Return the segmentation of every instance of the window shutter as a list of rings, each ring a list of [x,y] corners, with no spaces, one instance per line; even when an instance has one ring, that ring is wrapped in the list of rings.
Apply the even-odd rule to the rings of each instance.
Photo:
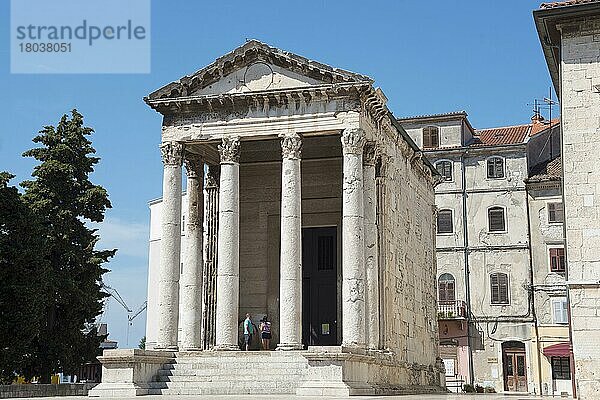
[[[436,168],[439,173],[443,176],[446,181],[451,181],[452,179],[452,163],[449,161],[438,161],[440,162],[436,163]]]
[[[437,218],[437,233],[453,233],[453,229],[452,210],[439,210]]]
[[[563,204],[561,203],[548,203],[548,221],[551,223],[559,223],[564,222],[564,211]]]
[[[501,232],[506,230],[504,209],[499,207],[495,207],[488,210],[488,217],[489,231],[494,232]]]
[[[504,160],[499,157],[493,157],[487,160],[487,174],[488,178],[504,178]]]
[[[501,273],[495,273],[490,275],[491,297],[491,304],[509,304],[508,281],[508,275]]]
[[[435,148],[439,146],[439,131],[437,127],[435,127],[429,126],[431,127],[427,127],[423,128],[423,147],[426,148]]]

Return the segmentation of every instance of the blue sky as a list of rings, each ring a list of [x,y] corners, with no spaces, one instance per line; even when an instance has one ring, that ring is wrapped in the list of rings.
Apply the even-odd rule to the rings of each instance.
[[[31,139],[43,125],[56,123],[62,114],[76,107],[85,116],[87,124],[96,130],[92,140],[102,160],[93,177],[95,182],[107,188],[113,205],[101,229],[103,246],[119,248],[106,280],[121,293],[131,308],[137,308],[146,298],[148,221],[148,200],[161,196],[162,168],[159,153],[161,117],[143,103],[141,98],[160,86],[198,69],[243,43],[246,38],[253,38],[324,63],[371,76],[387,95],[390,109],[398,116],[466,110],[473,125],[478,128],[525,123],[530,119],[532,99],[546,97],[551,84],[530,12],[539,6],[539,1],[520,0],[504,1],[481,0],[445,1],[267,1],[251,2],[237,0],[214,2],[153,0],[152,5],[151,45],[152,61],[150,74],[114,75],[10,75],[9,34],[9,1],[3,0],[0,4],[0,95],[0,168],[18,175],[13,184],[28,179],[34,163],[20,154],[32,146]],[[109,323],[110,336],[126,348],[127,313],[116,302],[110,301],[104,320]],[[135,320],[130,332],[129,346],[135,345],[144,334],[146,317],[144,313]]]

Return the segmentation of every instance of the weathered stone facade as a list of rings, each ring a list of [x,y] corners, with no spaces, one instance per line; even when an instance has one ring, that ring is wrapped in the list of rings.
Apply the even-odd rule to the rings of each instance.
[[[307,395],[340,395],[441,390],[443,376],[437,353],[437,326],[435,314],[434,191],[437,173],[387,109],[385,96],[367,77],[316,63],[252,40],[203,69],[155,91],[145,101],[163,116],[162,147],[165,151],[165,166],[163,202],[153,203],[151,219],[160,232],[151,231],[147,347],[175,351],[174,373],[213,358],[213,364],[228,360],[225,350],[238,352],[242,337],[239,326],[248,312],[256,322],[266,314],[272,323],[272,347],[278,349],[277,362],[250,382],[239,384],[246,374],[230,372],[228,388],[240,393],[295,393]],[[151,383],[147,393],[215,393],[208,381],[187,382],[182,374],[171,381],[168,367],[156,370],[161,379]],[[204,257],[197,251],[210,241],[208,220],[215,206],[219,209],[216,248],[216,295],[208,295],[214,276],[199,277],[203,261],[214,262],[206,247]],[[209,195],[203,203],[201,173],[189,160],[198,160],[210,166],[220,165],[217,206]],[[293,369],[301,378],[270,386],[268,374],[282,372],[278,368]],[[181,186],[174,183],[182,160],[186,160],[188,189],[182,201]],[[214,326],[208,326],[197,301],[205,298],[204,316],[211,306],[206,300],[216,298]],[[329,233],[313,244],[304,238],[326,227]],[[205,347],[213,329],[215,338],[209,353],[196,351]],[[104,382],[95,393],[109,392],[110,382]],[[199,235],[203,213],[206,235]],[[254,357],[240,352],[239,357]]]
[[[447,387],[453,391],[461,391],[465,382],[492,388],[499,392],[521,391],[539,393],[538,355],[536,321],[533,296],[535,292],[533,264],[537,267],[536,274],[546,276],[548,267],[546,244],[541,239],[533,243],[530,237],[529,204],[525,181],[532,170],[532,164],[547,162],[552,156],[543,146],[548,144],[549,137],[559,135],[555,123],[550,130],[550,124],[536,116],[530,124],[480,130],[473,129],[464,112],[406,118],[399,120],[416,143],[424,147],[424,152],[446,179],[436,187],[436,204],[439,214],[447,214],[446,230],[439,226],[436,239],[438,274],[438,314],[440,338],[440,352],[447,368]],[[493,299],[492,295],[496,286],[491,281],[496,273],[506,276],[506,298]],[[506,357],[514,355],[524,362],[520,378],[508,377],[511,367]],[[501,229],[491,230],[489,211],[494,208],[502,210],[504,225]],[[489,176],[489,162],[494,159],[499,160],[499,176]],[[425,143],[424,137],[435,131],[435,143]],[[531,253],[535,248],[537,260],[532,260]],[[555,143],[555,155],[560,150]]]
[[[541,9],[534,12],[536,24],[548,66],[561,103],[563,167],[564,171],[563,192],[565,208],[565,222],[568,295],[570,308],[571,334],[575,364],[575,377],[577,384],[577,393],[580,398],[596,398],[600,390],[600,342],[599,338],[600,316],[597,311],[600,307],[600,165],[597,161],[600,144],[599,136],[600,100],[600,65],[598,57],[600,53],[600,3],[577,1],[563,4],[545,3]]]

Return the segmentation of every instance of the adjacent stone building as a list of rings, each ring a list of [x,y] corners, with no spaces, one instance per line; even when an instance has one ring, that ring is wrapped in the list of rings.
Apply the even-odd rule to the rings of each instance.
[[[578,396],[585,399],[597,398],[600,391],[600,280],[600,165],[598,158],[600,145],[600,2],[587,0],[573,0],[563,2],[543,3],[539,10],[534,11],[534,19],[550,74],[561,104],[562,134],[562,161],[564,174],[563,189],[565,221],[567,287],[570,310],[571,331],[575,368],[576,387]]]
[[[435,301],[434,186],[440,176],[386,107],[386,98],[369,77],[333,68],[252,40],[203,69],[158,89],[144,100],[163,117],[161,151],[164,167],[162,200],[151,203],[152,215],[148,301],[147,352],[106,352],[103,361],[105,379],[92,395],[245,393],[250,394],[293,393],[311,395],[335,395],[440,391],[444,373],[439,360]],[[239,325],[247,312],[256,320],[268,314],[273,326],[272,351],[268,352],[240,352]],[[187,173],[186,196],[182,198],[182,163]]]
[[[554,255],[562,245],[562,235],[556,233],[562,225],[559,221],[551,229],[551,236],[537,220],[530,219],[530,208],[545,209],[546,202],[555,201],[560,192],[556,193],[556,180],[560,181],[559,175],[552,177],[554,191],[541,191],[543,185],[534,183],[546,179],[541,170],[552,160],[555,166],[560,150],[558,127],[556,120],[551,124],[536,113],[529,124],[476,130],[471,125],[464,111],[445,114],[403,118],[398,120],[443,176],[444,182],[436,187],[437,222],[438,314],[441,356],[446,366],[447,386],[451,391],[460,391],[465,383],[472,383],[504,392],[520,391],[541,394],[544,381],[549,391],[554,385],[547,373],[540,375],[540,364],[546,372],[550,359],[543,354],[544,346],[562,342],[558,337],[551,343],[538,335],[538,324],[554,331],[568,343],[568,328],[563,320],[548,320],[554,301],[564,300],[564,279],[559,273],[552,273],[554,280],[550,280],[549,248]],[[553,289],[551,300],[544,294]],[[536,302],[537,296],[545,296],[544,301]],[[545,318],[537,319],[539,313]]]

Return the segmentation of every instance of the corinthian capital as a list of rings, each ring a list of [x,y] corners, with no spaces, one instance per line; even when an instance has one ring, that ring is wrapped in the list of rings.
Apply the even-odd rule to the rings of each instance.
[[[183,161],[186,169],[186,173],[189,178],[197,178],[200,172],[203,167],[203,163],[200,157],[196,155],[188,153],[185,157]]]
[[[281,135],[281,139],[282,157],[288,159],[299,159],[301,155],[302,139],[300,135],[296,133],[292,133],[294,134]]]
[[[160,149],[163,163],[165,165],[177,166],[181,166],[182,162],[184,146],[181,142],[165,142],[160,145]]]
[[[362,154],[364,146],[366,142],[364,129],[359,128],[348,128],[343,131],[341,139],[344,154]]]
[[[239,163],[240,155],[240,141],[238,137],[234,136],[233,137],[227,136],[222,139],[222,143],[218,146],[218,150],[220,154],[220,159],[221,163],[226,162],[230,162]]]
[[[368,141],[365,143],[363,157],[363,162],[365,165],[374,166],[377,156],[377,149],[376,145],[374,141]]]

